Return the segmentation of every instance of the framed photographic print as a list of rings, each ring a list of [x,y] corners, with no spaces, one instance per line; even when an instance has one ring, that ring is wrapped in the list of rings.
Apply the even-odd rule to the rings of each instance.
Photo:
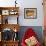
[[[13,9],[9,11],[9,13],[10,15],[14,15],[14,10]]]
[[[1,23],[1,14],[0,16],[0,25]]]
[[[9,15],[9,10],[2,10],[2,15]]]
[[[11,15],[17,15],[18,12],[15,10],[10,10],[9,13]]]
[[[0,42],[1,40],[1,31],[0,33]]]
[[[36,19],[37,17],[37,8],[24,8],[24,18],[27,19]]]

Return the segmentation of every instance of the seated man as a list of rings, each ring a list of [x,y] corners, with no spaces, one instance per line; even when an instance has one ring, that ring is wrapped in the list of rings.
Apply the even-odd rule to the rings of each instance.
[[[22,46],[41,46],[38,40],[37,41],[37,36],[33,29],[32,28],[28,28],[30,29],[26,29],[28,30],[26,31],[21,43]]]

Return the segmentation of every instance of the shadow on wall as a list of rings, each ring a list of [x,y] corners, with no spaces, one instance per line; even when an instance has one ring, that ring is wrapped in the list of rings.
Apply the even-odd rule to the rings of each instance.
[[[29,28],[31,28],[35,31],[40,42],[43,43],[43,33],[42,26],[21,26],[20,29],[19,33],[19,37],[20,41],[21,41],[24,35],[25,31]]]

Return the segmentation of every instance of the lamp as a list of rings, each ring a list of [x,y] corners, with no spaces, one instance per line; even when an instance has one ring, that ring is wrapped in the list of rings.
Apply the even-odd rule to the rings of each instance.
[[[18,0],[15,0],[15,8],[17,3],[16,1]]]

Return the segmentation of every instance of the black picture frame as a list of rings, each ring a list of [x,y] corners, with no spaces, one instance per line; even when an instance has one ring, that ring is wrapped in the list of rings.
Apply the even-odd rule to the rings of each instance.
[[[37,19],[37,8],[24,8],[24,19]]]

